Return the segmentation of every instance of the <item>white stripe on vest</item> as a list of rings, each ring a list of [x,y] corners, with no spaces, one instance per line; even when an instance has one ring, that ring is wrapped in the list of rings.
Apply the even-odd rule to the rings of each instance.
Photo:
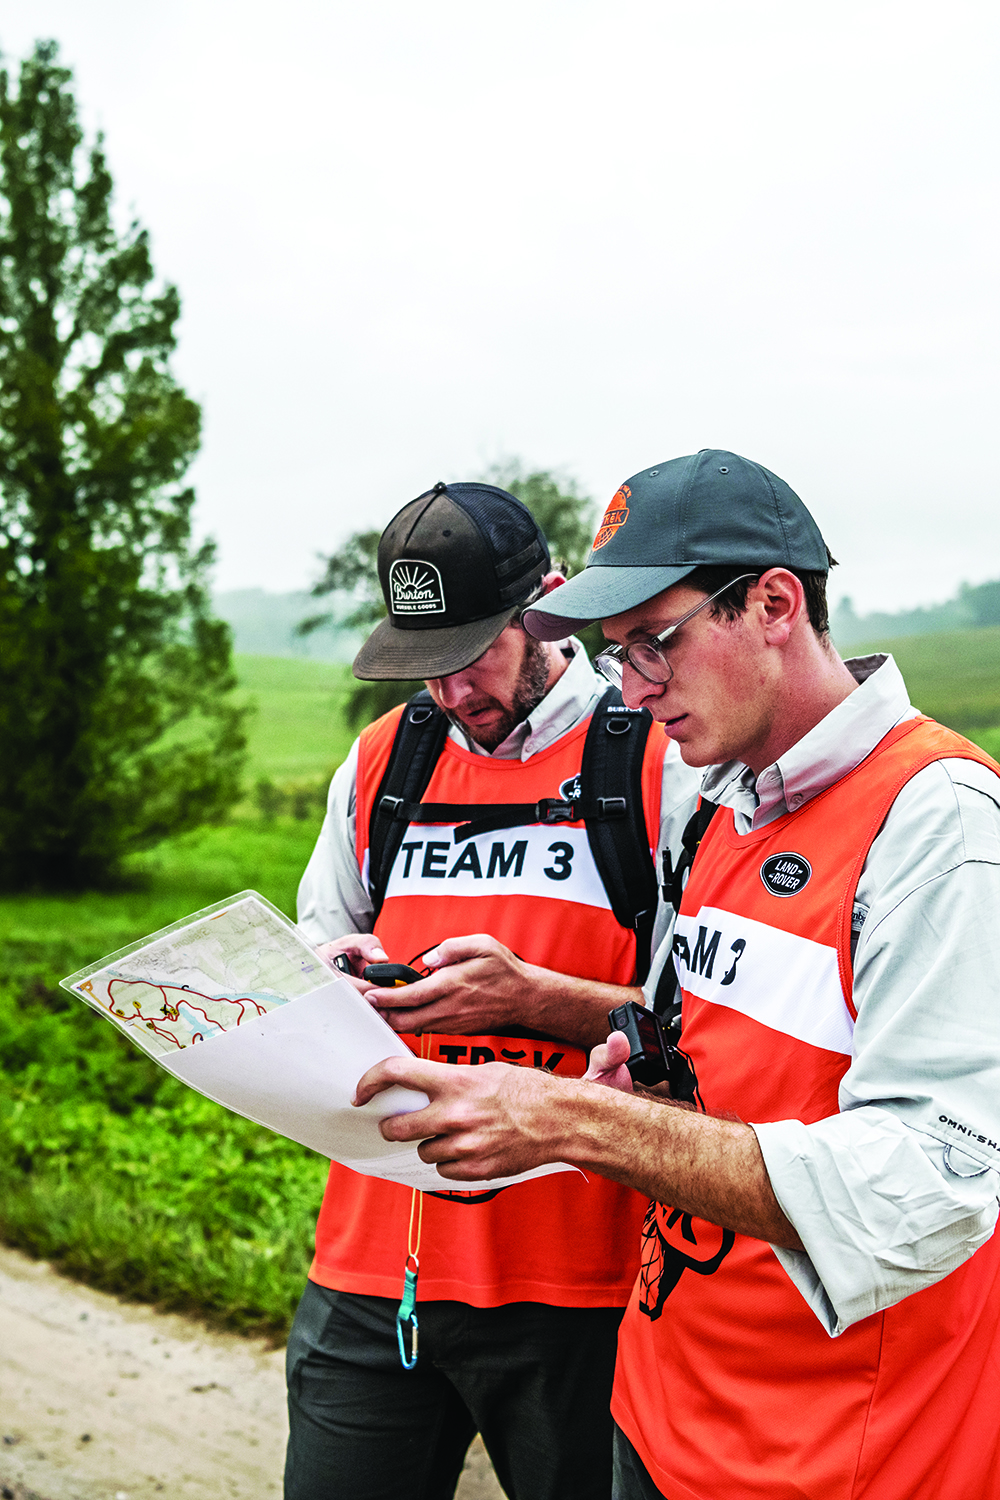
[[[852,1055],[854,1023],[844,1002],[835,948],[714,907],[702,907],[696,916],[682,914],[677,917],[674,940],[674,959],[681,987],[705,1000],[729,1007],[777,1031],[826,1050]]]
[[[466,897],[506,894],[545,897],[610,910],[610,904],[592,856],[585,828],[534,825],[480,835],[455,845],[452,825],[409,825],[389,878],[385,899],[410,895],[450,895]]]

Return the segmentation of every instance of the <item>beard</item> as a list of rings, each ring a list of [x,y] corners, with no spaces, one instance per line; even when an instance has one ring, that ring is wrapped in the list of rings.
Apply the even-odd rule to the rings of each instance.
[[[551,665],[545,643],[524,633],[525,649],[521,667],[510,704],[490,698],[476,704],[476,708],[491,707],[499,712],[499,716],[491,726],[473,726],[463,722],[459,714],[450,715],[482,748],[491,752],[497,749],[517,726],[525,721],[546,695]]]

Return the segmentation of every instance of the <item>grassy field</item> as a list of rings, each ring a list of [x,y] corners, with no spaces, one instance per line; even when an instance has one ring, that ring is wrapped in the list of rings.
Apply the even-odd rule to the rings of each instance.
[[[312,1153],[229,1113],[183,1087],[57,987],[60,977],[118,947],[243,888],[255,888],[294,916],[296,887],[317,833],[321,812],[318,798],[304,818],[255,816],[252,799],[226,824],[171,840],[133,860],[130,889],[68,897],[23,895],[0,898],[0,1236],[62,1265],[69,1272],[106,1289],[173,1307],[193,1309],[231,1326],[285,1332],[304,1283],[327,1163]],[[293,659],[237,658],[241,690],[257,707],[250,724],[249,785],[263,775],[279,783],[324,782],[352,742],[339,711],[348,676],[343,668]]]
[[[354,736],[342,720],[341,705],[351,678],[349,668],[296,659],[242,655],[235,658],[242,698],[256,707],[249,725],[250,755],[248,780],[264,775],[279,781],[315,776],[330,771],[344,759]]]
[[[982,629],[902,638],[851,648],[850,655],[864,655],[868,650],[891,651],[906,680],[912,702],[924,712],[979,742],[986,730],[990,753],[996,753],[1000,722],[1000,626]]]
[[[2,1237],[105,1289],[172,1307],[196,1310],[232,1327],[286,1331],[311,1258],[313,1227],[327,1168],[325,1160],[222,1109],[182,1086],[113,1031],[104,1021],[56,987],[60,977],[145,933],[245,887],[255,887],[289,913],[318,825],[281,817],[268,825],[248,819],[168,842],[136,863],[136,889],[71,898],[10,896],[0,904],[0,1227]]]
[[[250,727],[249,788],[261,777],[282,785],[313,783],[320,793],[298,808],[302,816],[261,817],[251,794],[227,823],[165,842],[134,860],[128,889],[70,897],[21,895],[0,898],[0,1236],[100,1286],[167,1306],[189,1308],[235,1327],[285,1331],[305,1278],[326,1167],[324,1160],[211,1104],[173,1080],[57,986],[60,977],[153,930],[246,887],[256,888],[292,915],[296,886],[318,830],[323,782],[351,743],[339,709],[349,678],[345,668],[292,659],[239,657],[240,690],[258,706]],[[872,649],[893,649],[917,706],[975,738],[994,754],[1000,751],[1000,635],[1000,629],[872,643]]]

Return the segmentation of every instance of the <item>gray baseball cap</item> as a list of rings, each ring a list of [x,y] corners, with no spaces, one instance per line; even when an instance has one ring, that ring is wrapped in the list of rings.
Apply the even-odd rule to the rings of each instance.
[[[823,537],[804,504],[785,482],[761,465],[726,450],[705,449],[696,454],[669,460],[632,476],[618,489],[603,517],[584,571],[524,613],[526,631],[543,640],[559,640],[590,622],[620,614],[668,589],[700,566],[777,566],[827,572],[830,560]]]

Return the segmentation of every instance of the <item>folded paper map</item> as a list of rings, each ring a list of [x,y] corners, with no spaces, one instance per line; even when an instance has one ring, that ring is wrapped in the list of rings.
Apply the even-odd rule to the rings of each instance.
[[[357,1171],[428,1191],[440,1191],[445,1185],[435,1167],[420,1161],[415,1145],[384,1141],[378,1126],[386,1116],[416,1111],[428,1103],[424,1093],[393,1087],[359,1109],[350,1104],[359,1078],[375,1063],[391,1055],[411,1056],[402,1040],[344,977],[328,967],[279,909],[254,891],[244,891],[112,954],[61,981],[61,986],[93,1007],[167,1070],[216,1102]],[[569,1167],[543,1167],[515,1178],[461,1184],[463,1188],[494,1188]]]

